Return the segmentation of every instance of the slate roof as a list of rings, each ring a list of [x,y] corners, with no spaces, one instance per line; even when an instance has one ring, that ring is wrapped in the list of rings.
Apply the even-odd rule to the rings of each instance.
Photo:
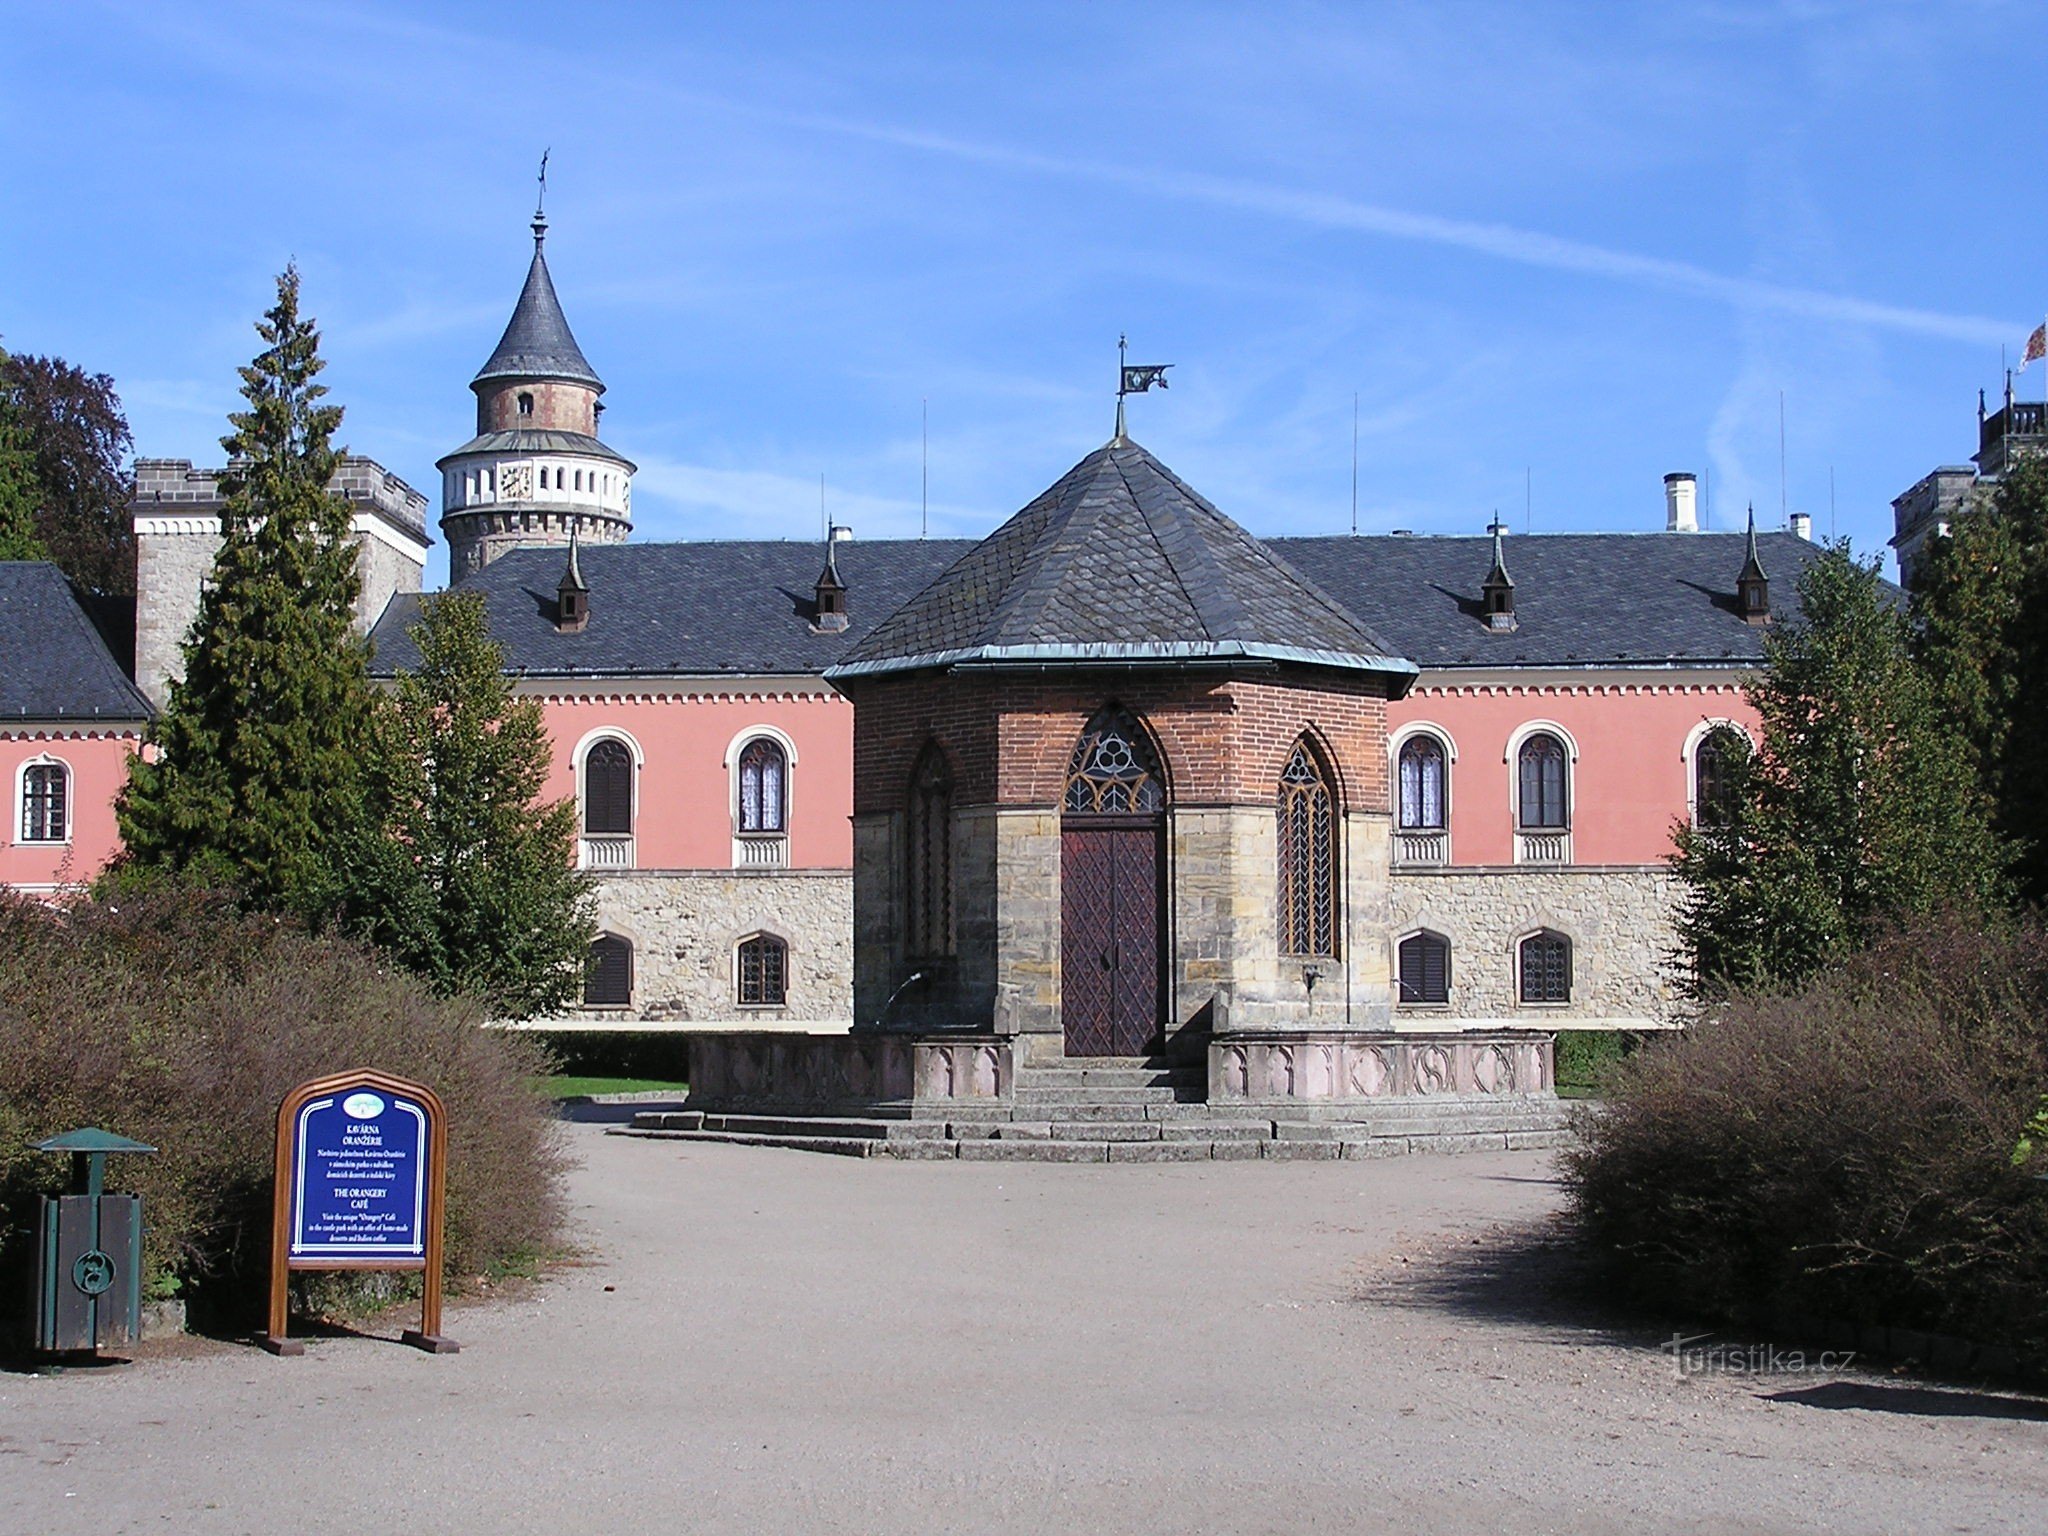
[[[472,382],[472,388],[487,381],[506,379],[559,379],[586,384],[601,392],[604,386],[582,354],[563,313],[542,252],[545,224],[537,222],[535,250],[524,286],[507,327],[493,353]]]
[[[597,438],[582,433],[553,429],[515,429],[480,434],[436,462],[436,468],[443,468],[458,459],[470,454],[537,453],[559,453],[598,458],[619,464],[630,473],[638,469],[635,464]]]
[[[1754,663],[1763,657],[1763,632],[1740,617],[1735,582],[1745,560],[1745,536],[1740,533],[1588,533],[1507,537],[1504,557],[1514,576],[1515,630],[1489,633],[1481,616],[1480,587],[1493,558],[1490,537],[1376,536],[1274,539],[1273,546],[1424,669],[1473,666],[1692,665]],[[1821,547],[1790,533],[1759,533],[1756,541],[1771,576],[1772,612],[1781,619],[1796,613],[1795,581],[1807,562],[1820,557]]]
[[[1093,452],[854,646],[828,674],[833,680],[920,668],[1050,662],[1144,664],[1163,661],[1256,658],[1410,675],[1417,669],[1331,596],[1200,496],[1141,446],[1122,436]]]
[[[153,716],[152,707],[119,666],[60,568],[48,562],[0,562],[0,727],[8,720],[144,722]]]
[[[810,626],[824,553],[816,542],[722,541],[580,546],[577,563],[590,591],[588,625],[579,633],[558,633],[553,616],[568,553],[562,548],[513,549],[462,582],[461,587],[484,593],[492,630],[511,671],[544,678],[754,675],[817,675],[845,655],[849,647],[973,546],[969,541],[878,540],[843,543],[836,551],[836,565],[849,590],[849,628],[839,633],[814,633]],[[373,629],[373,671],[383,676],[416,666],[417,654],[405,631],[419,616],[417,595],[395,596]]]
[[[1290,568],[1345,605],[1358,626],[1422,669],[1553,667],[1743,667],[1761,660],[1764,631],[1742,621],[1735,598],[1745,550],[1742,533],[1510,535],[1504,553],[1515,578],[1516,630],[1495,634],[1483,625],[1479,589],[1493,556],[1490,538],[1376,535],[1264,540]],[[462,583],[487,595],[493,630],[512,670],[540,677],[815,676],[847,659],[894,613],[987,546],[987,540],[856,540],[839,545],[834,559],[847,588],[850,624],[843,633],[815,633],[809,628],[823,551],[813,542],[725,541],[582,546],[578,560],[591,593],[588,627],[578,635],[557,633],[552,616],[567,553],[559,548],[514,549]],[[1796,576],[1821,548],[1789,533],[1757,535],[1777,616],[1794,615]],[[416,658],[404,631],[417,615],[417,597],[395,597],[374,631],[379,673],[411,666]]]

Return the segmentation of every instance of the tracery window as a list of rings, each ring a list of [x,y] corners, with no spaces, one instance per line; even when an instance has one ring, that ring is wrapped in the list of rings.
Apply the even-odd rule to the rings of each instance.
[[[1403,939],[1397,948],[1399,1000],[1402,1005],[1441,1005],[1448,1002],[1448,985],[1450,966],[1450,944],[1442,935],[1424,931]]]
[[[1561,934],[1546,929],[1521,940],[1519,959],[1519,999],[1524,1004],[1562,1004],[1570,1002],[1572,979],[1572,949],[1570,940]]]
[[[1432,734],[1416,734],[1402,743],[1398,759],[1398,828],[1408,831],[1442,831],[1446,825],[1446,783],[1447,755],[1441,740]]]
[[[1711,729],[1699,742],[1694,751],[1694,821],[1701,827],[1727,826],[1735,814],[1739,770],[1749,754],[1750,744],[1746,735],[1730,726]]]
[[[1333,792],[1319,759],[1306,740],[1297,743],[1281,775],[1277,801],[1278,827],[1278,863],[1277,880],[1280,952],[1292,956],[1335,957],[1337,914]]]
[[[1548,732],[1537,732],[1523,741],[1519,753],[1519,827],[1533,830],[1566,830],[1569,826],[1568,754],[1558,737]]]
[[[56,762],[35,762],[22,769],[20,795],[21,817],[20,838],[22,842],[64,843],[69,837],[69,770],[64,764]]]
[[[759,934],[742,941],[737,949],[738,1001],[742,1006],[781,1006],[786,1002],[788,945],[773,935]]]
[[[738,830],[743,833],[780,833],[787,831],[787,761],[781,746],[769,737],[755,737],[742,749],[738,764]]]
[[[604,933],[591,944],[586,968],[583,999],[586,1006],[623,1006],[630,1003],[632,989],[633,947],[630,941],[618,934]]]
[[[1072,756],[1063,803],[1066,814],[1156,814],[1165,810],[1165,787],[1157,756],[1146,732],[1126,710],[1112,705],[1097,715],[1083,734]]]
[[[632,754],[624,742],[607,736],[592,744],[585,754],[583,774],[583,822],[585,835],[629,834],[633,831]]]
[[[906,931],[908,954],[919,959],[949,955],[953,949],[950,900],[950,842],[953,778],[944,753],[935,741],[926,745],[912,772],[908,811],[908,905]]]

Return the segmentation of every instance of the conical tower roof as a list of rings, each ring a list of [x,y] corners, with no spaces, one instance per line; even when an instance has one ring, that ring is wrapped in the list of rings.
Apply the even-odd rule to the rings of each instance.
[[[827,677],[842,678],[944,666],[1023,663],[1140,664],[1205,659],[1267,659],[1413,676],[1418,668],[1365,628],[1327,594],[1194,491],[1140,445],[1120,437],[1089,455],[863,639]]]
[[[543,251],[547,222],[537,213],[534,224],[535,250],[525,282],[510,320],[493,353],[472,382],[472,389],[490,382],[524,379],[564,380],[586,385],[602,393],[605,387],[583,355],[571,331],[554,288]]]

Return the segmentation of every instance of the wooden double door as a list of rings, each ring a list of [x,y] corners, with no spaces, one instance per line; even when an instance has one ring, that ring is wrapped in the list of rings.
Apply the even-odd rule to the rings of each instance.
[[[1163,819],[1155,816],[1063,818],[1061,840],[1062,1019],[1066,1056],[1142,1056],[1154,1050],[1160,1035],[1164,946],[1162,857]]]

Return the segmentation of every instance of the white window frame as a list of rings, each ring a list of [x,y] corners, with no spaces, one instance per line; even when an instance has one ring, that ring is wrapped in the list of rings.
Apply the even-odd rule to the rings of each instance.
[[[77,817],[77,773],[69,761],[44,751],[16,766],[14,816],[11,839],[17,846],[47,848],[70,846],[74,840]],[[31,767],[60,767],[65,777],[64,834],[61,838],[29,839],[22,835],[26,804],[26,778]]]
[[[1688,733],[1681,751],[1681,760],[1685,777],[1685,792],[1688,824],[1697,826],[1697,755],[1700,748],[1712,734],[1722,730],[1734,731],[1745,739],[1753,755],[1759,748],[1753,733],[1740,722],[1724,718],[1707,718],[1696,723]]]
[[[578,868],[588,870],[629,870],[637,868],[637,833],[641,823],[640,790],[646,754],[631,732],[612,724],[593,727],[578,740],[571,756],[577,819]],[[599,742],[608,739],[617,741],[627,748],[631,758],[629,813],[632,830],[624,834],[590,834],[585,831],[585,768],[588,752]]]
[[[1455,738],[1447,728],[1432,720],[1418,720],[1403,725],[1390,736],[1388,746],[1388,770],[1396,862],[1417,865],[1449,865],[1454,859],[1452,837],[1455,770],[1459,754]],[[1434,737],[1443,750],[1445,757],[1443,795],[1444,827],[1439,831],[1403,829],[1400,823],[1400,754],[1409,740],[1422,735]],[[1415,844],[1441,840],[1441,857],[1403,858],[1403,838]]]
[[[788,866],[796,800],[798,754],[795,742],[785,731],[767,724],[751,724],[735,734],[729,741],[723,761],[728,780],[728,809],[733,869],[783,868]],[[748,744],[764,737],[780,747],[784,759],[783,830],[776,832],[742,832],[741,823],[740,757]]]
[[[1578,784],[1580,749],[1572,733],[1552,719],[1535,719],[1525,722],[1509,735],[1503,761],[1507,769],[1512,837],[1516,863],[1532,863],[1555,867],[1572,863],[1572,840],[1579,814]],[[1522,815],[1519,758],[1523,746],[1534,734],[1553,734],[1566,749],[1565,824],[1561,829],[1525,828]],[[1560,859],[1535,857],[1534,849],[1561,837],[1564,856]]]

